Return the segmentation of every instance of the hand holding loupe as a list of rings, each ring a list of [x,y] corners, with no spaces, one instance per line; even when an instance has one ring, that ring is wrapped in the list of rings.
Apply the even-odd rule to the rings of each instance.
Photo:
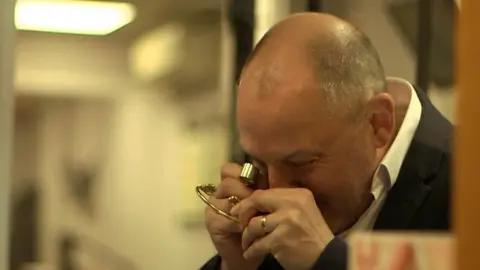
[[[196,187],[196,192],[200,199],[218,214],[226,218],[239,223],[238,219],[232,216],[219,208],[212,203],[208,198],[215,194],[216,190],[216,186],[212,184],[208,184],[204,185],[200,185]],[[244,163],[243,167],[240,174],[240,179],[248,186],[255,186],[255,178],[257,173],[257,169],[250,163]],[[232,196],[227,199],[232,207],[241,201],[235,196]]]

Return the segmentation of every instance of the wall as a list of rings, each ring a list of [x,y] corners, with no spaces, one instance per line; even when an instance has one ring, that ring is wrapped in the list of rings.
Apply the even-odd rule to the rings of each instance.
[[[68,103],[51,101],[45,106],[41,130],[42,146],[40,171],[45,177],[44,187],[42,257],[46,262],[56,262],[56,242],[60,233],[71,231],[113,247],[115,251],[125,256],[139,269],[164,269],[168,267],[179,269],[194,269],[204,262],[213,252],[208,235],[201,229],[186,230],[182,227],[186,213],[179,195],[182,190],[182,174],[187,165],[182,158],[185,133],[180,116],[180,111],[156,91],[138,89],[134,92],[109,100],[105,100],[102,107],[112,105],[112,113],[102,119],[98,106],[103,102],[93,101],[78,101],[73,105]],[[103,152],[101,165],[105,166],[98,179],[94,200],[96,211],[91,219],[69,198],[63,176],[63,158],[67,152],[76,153],[74,160],[89,160],[99,152]],[[101,142],[89,140],[92,134],[103,138]],[[75,135],[72,142],[70,130],[82,132]],[[190,197],[195,197],[192,184]],[[73,147],[74,152],[67,151]],[[185,260],[185,256],[189,256],[189,260]],[[95,113],[96,119],[92,118]]]
[[[203,210],[203,205],[196,198],[193,189],[198,179],[184,179],[191,161],[184,161],[185,145],[192,149],[197,148],[186,129],[184,115],[199,113],[194,110],[186,111],[185,107],[171,100],[168,96],[166,86],[160,85],[145,87],[133,82],[129,75],[126,49],[116,45],[78,39],[60,40],[52,37],[42,38],[23,38],[18,48],[16,88],[21,94],[43,97],[40,119],[28,127],[39,131],[28,135],[28,130],[20,130],[15,137],[20,144],[23,136],[36,137],[38,153],[28,152],[19,146],[16,164],[25,168],[37,168],[36,174],[41,181],[39,185],[42,191],[40,238],[39,248],[43,262],[53,266],[58,260],[58,240],[62,233],[73,232],[110,247],[130,260],[137,269],[194,269],[205,262],[214,252],[208,236],[202,228],[198,228],[198,206]],[[103,168],[99,176],[94,201],[96,211],[92,219],[72,200],[65,177],[65,161],[72,161],[78,164],[94,162],[98,160]],[[20,163],[28,158],[28,153],[36,158],[34,164]],[[221,146],[222,132],[211,137]],[[194,223],[197,227],[187,229],[183,227],[187,221]],[[194,199],[195,206],[191,207],[190,201],[184,202],[184,198]],[[192,221],[187,218],[191,210],[195,216]],[[180,196],[183,191],[188,192],[188,196]]]
[[[128,88],[131,83],[128,71],[127,58],[124,45],[100,40],[102,39],[74,36],[63,36],[21,33],[18,38],[16,50],[15,88],[18,93],[26,95],[61,97],[85,97],[114,95],[120,91]]]
[[[128,72],[127,57],[124,45],[105,42],[97,38],[20,33],[16,50],[16,58],[15,89],[19,95],[37,98],[44,106],[43,111],[34,119],[18,122],[15,131],[15,136],[12,193],[14,200],[28,184],[36,184],[42,192],[39,234],[40,236],[39,249],[42,260],[53,265],[57,260],[57,242],[59,234],[66,227],[93,237],[107,235],[100,240],[108,245],[112,243],[107,233],[109,229],[83,217],[81,212],[73,205],[69,204],[64,179],[65,167],[65,156],[71,152],[76,153],[75,159],[85,160],[92,157],[82,157],[98,145],[92,138],[98,135],[98,120],[98,113],[87,106],[74,108],[68,100],[77,99],[107,100],[133,89],[132,82]],[[70,137],[74,122],[79,125],[76,136]],[[39,179],[38,183],[28,181]]]
[[[387,15],[383,11],[385,0],[347,0],[344,11],[344,17],[362,30],[371,38],[379,53],[385,68],[387,76],[394,76],[401,77],[413,82],[415,81],[415,57],[397,33],[397,29],[391,24]],[[449,120],[453,121],[454,115],[453,89],[442,89],[432,86],[429,90],[429,94],[432,101],[437,107]]]
[[[11,188],[12,198],[16,198],[28,185],[37,180],[38,172],[38,133],[37,129],[36,118],[29,117],[25,119],[16,119],[14,134],[15,134],[13,150],[13,168],[12,172],[13,176],[12,184]]]
[[[184,196],[179,192],[188,192],[188,197],[195,199],[194,203],[201,204],[195,197],[194,190],[195,179],[184,179],[184,170],[191,168],[188,160],[184,159],[184,146],[186,142],[186,131],[182,124],[180,111],[165,98],[145,89],[143,93],[135,94],[117,102],[117,115],[114,120],[115,135],[112,139],[112,160],[110,174],[105,184],[110,187],[107,201],[111,207],[105,206],[105,227],[111,229],[115,235],[116,243],[122,253],[132,255],[140,269],[197,269],[213,252],[208,236],[202,228],[195,230],[187,230],[182,227],[186,213],[181,200]],[[182,190],[184,182],[192,183],[188,190]]]
[[[412,82],[415,82],[415,55],[410,49],[401,37],[395,26],[391,22],[388,14],[384,12],[386,0],[337,0],[333,1],[323,1],[325,12],[331,13],[344,19],[354,24],[369,36],[377,49],[384,65],[387,76],[395,76],[404,78]],[[429,94],[432,101],[437,107],[450,121],[454,120],[454,100],[453,89],[442,89],[432,85],[429,90]],[[296,12],[301,12],[305,10],[305,5],[303,1],[298,1],[292,0],[292,9]]]

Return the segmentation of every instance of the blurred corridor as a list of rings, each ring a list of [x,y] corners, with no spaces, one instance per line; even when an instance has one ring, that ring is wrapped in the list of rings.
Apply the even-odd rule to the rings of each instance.
[[[230,113],[234,75],[234,41],[230,32],[225,0],[180,1],[158,0],[131,0],[136,8],[136,16],[132,22],[110,34],[101,36],[51,33],[34,31],[18,31],[15,59],[15,88],[16,92],[13,172],[11,202],[12,215],[11,234],[11,269],[108,270],[198,269],[215,251],[203,226],[203,205],[194,194],[194,185],[218,181],[220,165],[229,159]],[[387,75],[415,81],[415,53],[387,11],[383,0],[324,0],[325,10],[352,22],[371,37],[381,56]],[[284,0],[256,0],[257,40],[273,23],[291,13],[305,10],[304,1]],[[439,86],[432,83],[428,93],[434,103],[449,120],[453,121],[453,105],[452,86]],[[83,268],[69,268],[61,262],[72,253]]]

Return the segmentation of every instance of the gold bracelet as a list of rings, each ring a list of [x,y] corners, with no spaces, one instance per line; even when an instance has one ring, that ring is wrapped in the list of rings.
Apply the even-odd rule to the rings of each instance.
[[[214,196],[217,189],[215,185],[211,184],[204,185],[200,185],[196,187],[196,192],[200,199],[218,214],[226,218],[235,222],[239,222],[239,220],[222,210],[216,206],[210,201],[208,197]],[[250,163],[244,163],[242,170],[239,177],[246,185],[251,186],[255,185],[255,177],[257,173],[257,169]],[[237,197],[233,196],[228,198],[229,205],[233,206],[240,201]]]
[[[208,184],[206,185],[200,185],[196,187],[196,192],[200,199],[218,214],[226,218],[235,222],[239,222],[239,220],[219,208],[212,203],[207,197],[213,196],[216,190],[216,186],[212,184]]]

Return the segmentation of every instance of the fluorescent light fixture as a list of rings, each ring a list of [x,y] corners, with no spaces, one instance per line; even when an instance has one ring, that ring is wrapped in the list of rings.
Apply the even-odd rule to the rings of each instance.
[[[15,21],[17,29],[22,30],[61,33],[91,35],[107,35],[131,22],[135,18],[136,12],[135,8],[132,4],[126,3],[90,1],[54,0],[18,0],[15,13]]]

